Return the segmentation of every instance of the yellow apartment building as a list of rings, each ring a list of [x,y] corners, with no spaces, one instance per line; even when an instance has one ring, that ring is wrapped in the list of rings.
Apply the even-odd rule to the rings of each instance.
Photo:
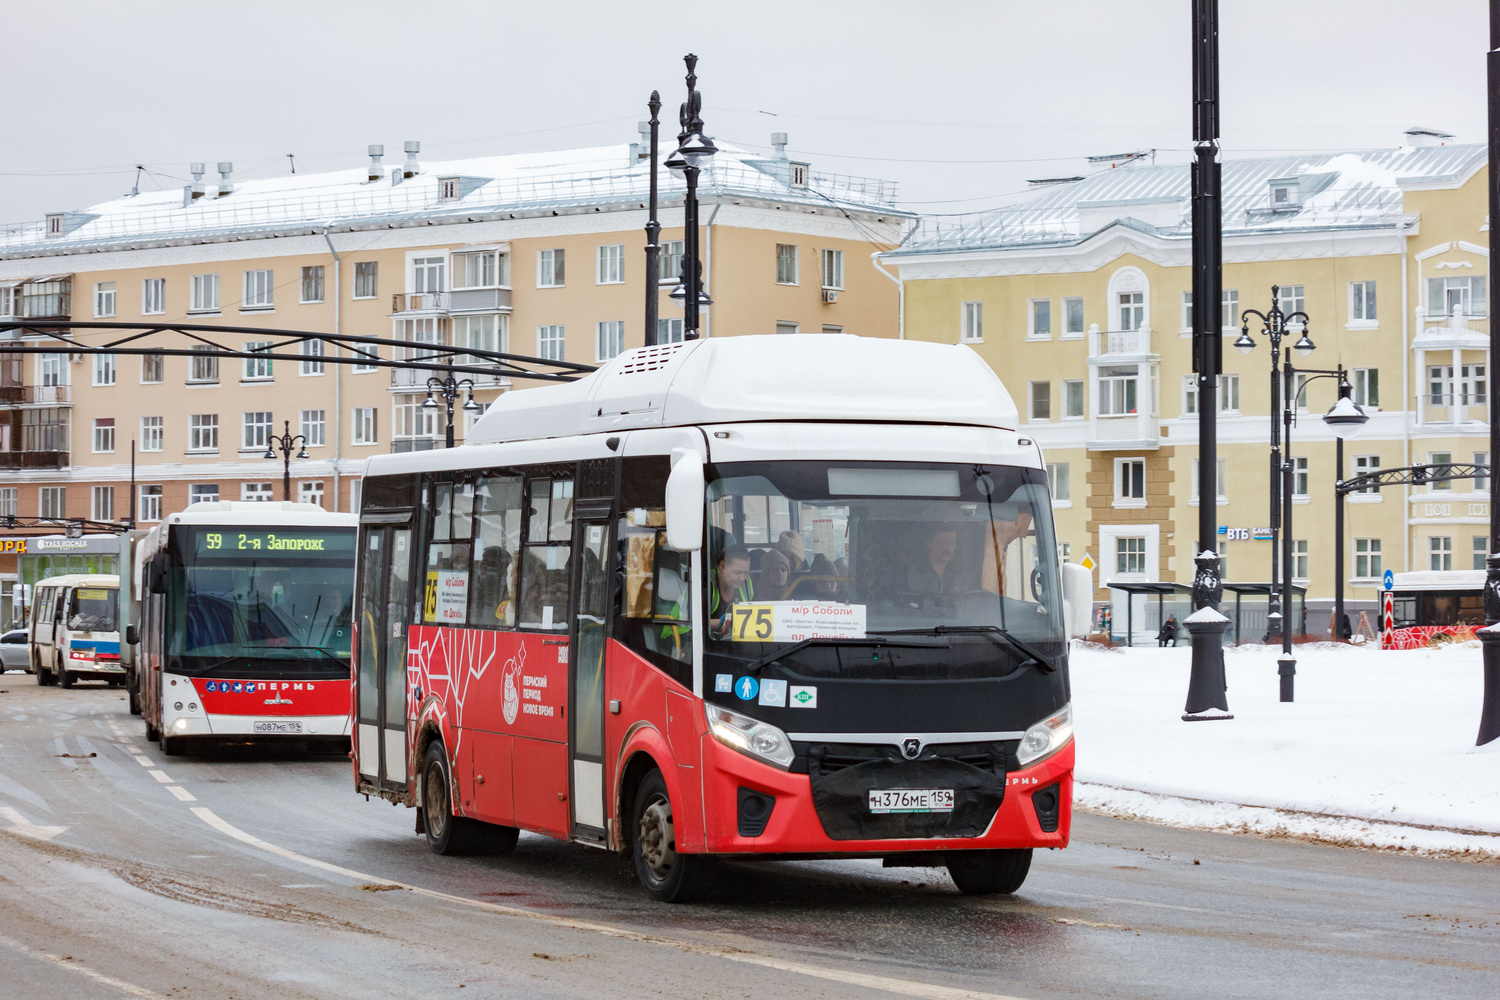
[[[643,143],[431,163],[409,142],[405,163],[384,164],[382,147],[371,147],[369,164],[331,173],[236,181],[231,163],[220,163],[218,184],[205,180],[202,164],[184,190],[135,195],[0,231],[0,319],[214,324],[245,329],[221,339],[235,346],[264,344],[274,329],[392,337],[412,345],[396,349],[407,359],[437,347],[472,347],[590,365],[644,342],[644,262],[647,168]],[[72,353],[57,339],[11,329],[0,337],[58,346],[55,354],[0,354],[0,515],[118,520],[129,515],[132,447],[135,461],[135,515],[142,526],[203,499],[281,498],[282,462],[264,459],[270,434],[304,434],[308,458],[291,462],[295,497],[342,511],[354,508],[365,459],[373,453],[434,448],[445,433],[443,410],[423,409],[427,373],[334,364],[314,353],[301,362]],[[703,335],[822,331],[896,337],[898,286],[870,258],[896,245],[910,216],[894,207],[895,186],[889,182],[821,173],[787,155],[785,135],[776,134],[773,156],[760,157],[726,145],[700,180],[700,242],[709,307]],[[680,277],[683,186],[662,168],[660,340],[682,338],[682,310],[667,296]],[[526,380],[479,376],[474,395],[480,408]],[[73,339],[93,346],[120,335],[76,330]],[[191,344],[184,336],[157,333],[152,345]],[[460,440],[476,413],[458,413]]]
[[[1112,600],[1109,582],[1191,582],[1196,513],[1197,398],[1191,383],[1191,249],[1188,167],[1136,161],[1084,177],[1044,181],[1017,204],[976,216],[924,221],[906,245],[881,257],[901,277],[906,338],[968,343],[1000,372],[1021,406],[1026,428],[1047,453],[1060,539],[1070,560],[1094,562],[1099,601]],[[1269,503],[1270,365],[1268,342],[1251,316],[1252,354],[1234,351],[1244,309],[1269,310],[1275,284],[1285,311],[1305,310],[1316,350],[1298,366],[1351,369],[1356,401],[1371,415],[1361,434],[1345,443],[1345,476],[1430,462],[1487,463],[1487,172],[1484,146],[1452,144],[1228,161],[1223,164],[1223,375],[1218,388],[1219,464],[1217,498],[1226,581],[1258,582],[1270,579]],[[1336,400],[1335,379],[1309,383],[1292,433],[1294,576],[1308,591],[1308,629],[1322,631],[1332,604],[1335,558],[1345,559],[1349,609],[1373,609],[1382,570],[1481,569],[1489,513],[1487,487],[1467,480],[1351,495],[1346,506],[1346,552],[1334,552],[1335,438],[1319,418]]]

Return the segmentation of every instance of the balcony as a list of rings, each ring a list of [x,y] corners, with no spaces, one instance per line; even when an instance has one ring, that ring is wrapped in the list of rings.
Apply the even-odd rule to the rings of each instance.
[[[392,298],[392,314],[403,314],[422,313],[426,314],[447,313],[449,309],[449,292],[425,292],[421,293],[395,293]]]
[[[511,289],[507,287],[494,288],[456,289],[448,293],[448,310],[454,314],[473,312],[482,313],[511,312]]]
[[[1144,358],[1151,355],[1151,331],[1147,329],[1112,331],[1100,331],[1096,324],[1089,329],[1089,358]]]
[[[0,451],[0,470],[47,469],[58,469],[67,468],[70,463],[70,453],[66,451]]]
[[[444,378],[448,372],[422,368],[391,369],[390,391],[404,393],[427,392],[427,378],[434,376]],[[510,379],[500,375],[491,376],[468,374],[459,374],[458,379],[468,378],[473,380],[474,390],[499,389],[510,388]],[[483,365],[482,361],[459,354],[429,355],[433,360],[458,364],[468,364]]]
[[[66,385],[48,386],[16,385],[0,385],[0,406],[21,406],[30,405],[53,406],[64,406],[71,405],[71,386]]]
[[[391,453],[398,454],[438,449],[439,445],[438,438],[397,438],[392,441]]]

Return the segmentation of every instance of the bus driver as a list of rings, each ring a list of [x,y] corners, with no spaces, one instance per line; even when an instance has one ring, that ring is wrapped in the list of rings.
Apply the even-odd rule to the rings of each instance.
[[[726,548],[717,565],[710,587],[710,603],[708,616],[710,620],[710,635],[715,638],[722,638],[728,635],[730,627],[729,609],[733,604],[753,601],[754,586],[750,576],[750,551],[742,545],[731,545]]]

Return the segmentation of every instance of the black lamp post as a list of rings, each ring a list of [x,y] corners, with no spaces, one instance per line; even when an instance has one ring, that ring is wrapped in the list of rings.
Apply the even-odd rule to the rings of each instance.
[[[300,460],[309,458],[305,449],[306,437],[300,434],[294,436],[290,434],[289,420],[283,422],[285,430],[283,435],[268,435],[268,449],[263,458],[269,460],[275,460],[279,449],[284,462],[283,484],[284,488],[284,500],[291,501],[290,472],[290,461],[295,457]],[[293,450],[298,448],[300,442],[301,447],[293,457]]]
[[[1496,392],[1490,390],[1489,464],[1490,468],[1489,541],[1483,597],[1483,607],[1486,627],[1478,632],[1482,645],[1484,692],[1476,745],[1485,745],[1500,738],[1500,478],[1493,474],[1500,451],[1500,404],[1496,404]],[[1489,220],[1500,220],[1500,0],[1490,0],[1490,50],[1487,54]],[[1493,319],[1489,323],[1489,363],[1492,367],[1500,357],[1500,323]],[[1495,261],[1500,251],[1493,223],[1489,233],[1489,261]],[[1500,298],[1492,275],[1490,283],[1490,316],[1495,317]]]
[[[645,228],[647,239],[645,251],[646,255],[645,282],[646,288],[644,346],[655,346],[658,341],[658,319],[660,268],[659,257],[660,252],[659,237],[661,226],[658,219],[658,179],[657,175],[659,111],[662,106],[658,91],[653,91],[647,105],[651,113],[649,121],[649,174],[648,221]]]
[[[696,89],[696,55],[689,54],[683,58],[689,72],[686,76],[688,99],[681,105],[679,147],[664,164],[674,173],[684,178],[686,189],[684,204],[684,247],[681,283],[671,294],[672,299],[679,301],[684,311],[684,340],[698,339],[700,309],[712,303],[704,294],[699,251],[697,183],[701,170],[707,167],[717,150],[710,137],[703,134],[704,126],[701,116],[701,95]]]
[[[1309,318],[1305,312],[1284,313],[1279,307],[1279,286],[1273,285],[1271,291],[1272,306],[1266,314],[1250,308],[1241,313],[1242,331],[1234,346],[1242,354],[1248,355],[1256,347],[1249,330],[1249,317],[1254,316],[1262,322],[1261,334],[1268,338],[1271,346],[1270,467],[1270,520],[1272,536],[1271,589],[1268,599],[1268,622],[1271,639],[1281,639],[1286,656],[1290,657],[1290,635],[1284,619],[1281,598],[1274,585],[1280,577],[1278,569],[1282,561],[1290,558],[1290,540],[1282,529],[1283,509],[1290,506],[1292,468],[1290,459],[1282,459],[1282,428],[1290,429],[1291,415],[1283,406],[1283,399],[1291,394],[1289,383],[1283,381],[1283,359],[1290,368],[1292,349],[1304,358],[1316,349],[1307,332]],[[1284,336],[1300,333],[1300,339],[1283,355],[1281,343]]]
[[[438,405],[432,394],[436,391],[442,395],[446,403],[446,448],[455,447],[454,420],[454,403],[462,389],[467,389],[467,397],[462,409],[468,413],[481,409],[473,397],[474,383],[472,379],[466,378],[460,380],[450,375],[440,379],[434,375],[427,380],[427,395],[421,407],[428,410],[436,409]]]

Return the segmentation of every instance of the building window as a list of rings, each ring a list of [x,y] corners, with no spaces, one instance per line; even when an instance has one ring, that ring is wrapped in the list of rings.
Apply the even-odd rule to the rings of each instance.
[[[1473,464],[1478,468],[1488,469],[1489,463],[1489,452],[1474,452],[1473,457]],[[1487,491],[1489,488],[1488,475],[1476,475],[1473,480],[1473,490],[1477,492]]]
[[[353,408],[351,428],[351,444],[356,445],[373,445],[378,443],[377,432],[377,410],[372,407]]]
[[[219,489],[218,484],[191,484],[189,490],[189,505],[208,502],[217,502],[219,498]]]
[[[148,278],[143,280],[142,311],[143,315],[161,314],[165,312],[165,278]]]
[[[1191,291],[1184,291],[1182,294],[1182,330],[1189,331],[1193,329],[1193,304]]]
[[[658,344],[679,343],[684,341],[684,321],[679,318],[658,318]]]
[[[1147,572],[1146,561],[1146,539],[1142,536],[1122,536],[1116,538],[1116,573],[1121,574],[1143,574]]]
[[[298,483],[298,502],[323,507],[325,493],[323,481],[303,481]]]
[[[321,360],[324,350],[324,345],[321,340],[313,339],[303,340],[300,346],[301,353],[306,360],[300,361],[300,375],[304,376],[321,375],[325,374],[325,362]]]
[[[1429,541],[1429,570],[1434,571],[1452,571],[1452,538],[1448,536],[1430,536]]]
[[[483,357],[470,354],[461,357],[460,363],[476,365],[493,364],[493,359],[489,354],[508,351],[508,326],[509,316],[505,314],[479,314],[454,318],[454,345],[474,351],[489,352]]]
[[[189,452],[217,451],[218,443],[219,420],[217,414],[196,414],[189,417]]]
[[[1139,291],[1133,292],[1122,292],[1117,294],[1119,330],[1124,331],[1133,331],[1141,329],[1144,324],[1144,293]]]
[[[354,271],[354,285],[353,298],[375,298],[378,293],[378,262],[373,261],[355,262]]]
[[[623,351],[624,327],[624,321],[602,321],[597,324],[596,339],[596,360],[603,361],[616,357]]]
[[[1355,455],[1353,468],[1355,476],[1359,476],[1377,472],[1380,468],[1380,457],[1376,455]],[[1357,494],[1378,494],[1382,491],[1378,485],[1373,485],[1358,489]]]
[[[1136,500],[1144,502],[1144,458],[1115,459],[1115,502]]]
[[[1220,400],[1219,411],[1227,413],[1238,413],[1240,408],[1240,383],[1238,374],[1222,374],[1219,378],[1219,396]]]
[[[1473,561],[1472,570],[1485,570],[1488,550],[1488,541],[1487,536],[1472,536],[1472,551]]]
[[[414,394],[397,396],[393,403],[393,420],[392,435],[393,451],[427,450],[435,446],[438,427],[436,408],[427,408],[422,405],[423,397]]]
[[[1099,386],[1099,416],[1133,415],[1137,413],[1137,395],[1138,369],[1134,367],[1106,367],[1100,369]]]
[[[162,485],[143,485],[139,487],[137,517],[138,521],[149,522],[161,521],[162,512],[163,490]]]
[[[1054,501],[1067,501],[1071,500],[1070,491],[1070,463],[1048,463],[1046,467],[1050,492]]]
[[[0,516],[18,516],[18,487],[0,487]]]
[[[1377,319],[1376,302],[1376,283],[1372,281],[1355,281],[1349,283],[1350,295],[1350,322],[1374,324]]]
[[[1354,543],[1354,577],[1361,579],[1380,578],[1383,574],[1382,551],[1381,539],[1376,538],[1355,538]]]
[[[1193,374],[1183,375],[1183,415],[1197,414],[1198,410],[1198,402],[1197,375]]]
[[[1286,315],[1304,311],[1304,285],[1280,285],[1278,289],[1276,306]]]
[[[798,323],[789,321],[776,321],[775,333],[778,335],[796,335],[799,331],[799,327]]]
[[[361,509],[362,495],[362,481],[357,479],[352,479],[349,484],[350,490],[350,512],[359,513]]]
[[[301,267],[300,299],[301,303],[319,303],[324,301],[324,279],[325,269],[323,265]]]
[[[220,310],[220,275],[216,273],[193,275],[191,279],[190,312],[215,312]]]
[[[842,334],[844,331],[844,327],[840,325],[824,324],[821,327],[821,333],[826,334]]]
[[[1067,297],[1062,300],[1063,304],[1064,327],[1063,336],[1082,336],[1084,332],[1084,300],[1080,297]]]
[[[969,301],[962,304],[961,319],[961,342],[975,343],[983,340],[983,303],[976,301]]]
[[[64,384],[64,363],[63,356],[59,354],[45,354],[40,356],[38,364],[39,376],[39,385],[46,387],[55,387]]]
[[[538,357],[549,360],[563,360],[565,334],[563,325],[547,325],[538,327],[537,338],[537,345]]]
[[[844,289],[844,254],[842,250],[825,249],[821,252],[822,262],[822,287],[826,289],[840,290]]]
[[[1085,380],[1064,380],[1062,384],[1064,392],[1064,418],[1083,418],[1085,414],[1086,384]]]
[[[111,354],[94,354],[93,359],[93,385],[98,386],[108,386],[116,384],[116,371],[115,356]]]
[[[1305,581],[1309,579],[1309,542],[1305,539],[1293,539],[1293,573],[1294,579]]]
[[[1487,316],[1485,276],[1428,278],[1427,318],[1432,319],[1445,319],[1457,312],[1460,316],[1475,318]]]
[[[325,411],[321,409],[315,410],[301,410],[299,414],[299,432],[305,439],[306,446],[311,447],[325,446],[326,441],[325,432],[326,426]]]
[[[1217,549],[1219,557],[1219,570],[1221,580],[1225,579],[1229,579],[1227,561],[1227,553],[1228,551],[1227,542],[1221,541],[1217,545]]]
[[[1051,419],[1050,390],[1051,385],[1050,381],[1031,381],[1029,385],[1030,399],[1030,420],[1035,421],[1046,421]]]
[[[267,448],[272,430],[273,417],[271,411],[247,411],[242,414],[242,450],[259,450]]]
[[[663,282],[674,282],[680,279],[682,272],[682,261],[684,250],[684,241],[680,240],[659,242],[659,253],[658,260],[659,280]]]
[[[96,318],[110,318],[115,316],[116,310],[116,287],[114,282],[99,282],[94,284],[94,314]]]
[[[1440,467],[1431,470],[1433,474],[1438,475],[1446,474],[1450,470],[1446,467],[1452,464],[1452,452],[1430,452],[1428,458],[1428,465]],[[1453,487],[1451,479],[1431,482],[1428,488],[1433,491],[1451,491]]]
[[[115,490],[113,486],[92,486],[91,493],[91,519],[98,521],[114,521],[114,496]]]
[[[597,249],[597,284],[603,284],[624,283],[623,265],[624,247],[620,244],[600,245]]]
[[[1051,339],[1051,299],[1032,299],[1029,303],[1029,337]]]
[[[140,443],[142,452],[162,452],[164,445],[164,418],[160,416],[141,417]]]
[[[1309,461],[1307,457],[1294,457],[1290,459],[1293,466],[1293,498],[1306,500],[1309,496]]]
[[[241,500],[248,501],[270,501],[275,500],[273,484],[268,482],[246,482],[241,484]]]
[[[241,310],[254,309],[271,309],[274,305],[274,272],[271,268],[270,269],[244,271],[244,291],[241,306]]]
[[[445,177],[439,179],[439,189],[440,201],[452,201],[460,198],[460,179],[456,177]]]
[[[65,487],[40,487],[39,492],[39,516],[45,518],[64,518],[66,509]]]
[[[1232,329],[1240,326],[1239,296],[1237,289],[1221,289],[1221,327],[1225,329]]]
[[[1379,383],[1378,368],[1355,368],[1353,372],[1353,396],[1354,402],[1362,407],[1379,408]]]
[[[197,383],[217,383],[219,379],[219,358],[211,353],[216,349],[206,345],[194,345],[192,349],[203,356],[193,356],[190,360],[189,382]]]
[[[560,249],[538,251],[537,264],[537,287],[563,287],[565,276],[565,251]]]
[[[1223,458],[1218,458],[1216,468],[1216,492],[1217,500],[1222,503],[1227,503],[1227,460]],[[1200,485],[1201,479],[1200,460],[1195,458],[1192,462],[1192,471],[1191,494],[1193,503],[1199,502],[1201,493]]]
[[[94,453],[111,453],[115,451],[115,418],[94,418],[93,423],[92,445]]]
[[[350,345],[350,351],[355,355],[369,358],[373,360],[379,357],[378,347],[371,345]],[[352,373],[366,373],[378,371],[379,365],[365,361],[351,364]]]
[[[441,293],[445,287],[445,258],[441,256],[412,258],[412,293],[417,294]]]
[[[156,353],[141,355],[141,365],[140,380],[142,384],[161,383],[164,378],[164,355]]]
[[[485,250],[453,254],[454,289],[496,288],[509,285],[508,256],[496,250]]]
[[[266,357],[244,358],[244,381],[259,381],[268,380],[273,377],[272,359]],[[273,348],[273,341],[257,341],[244,343],[244,351],[252,353],[260,352],[269,353]]]

